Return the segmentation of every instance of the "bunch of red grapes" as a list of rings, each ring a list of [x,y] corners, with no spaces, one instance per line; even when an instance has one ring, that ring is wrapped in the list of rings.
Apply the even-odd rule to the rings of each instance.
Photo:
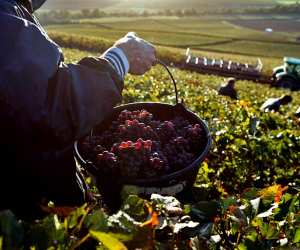
[[[198,152],[200,152],[205,142],[205,134],[199,124],[191,124],[180,116],[168,121],[163,121],[155,120],[150,112],[143,110],[132,111],[124,110],[119,115],[117,120],[113,121],[109,129],[99,135],[87,136],[81,145],[84,157],[88,159],[103,173],[118,175],[123,178],[140,179],[152,177],[156,177],[174,172],[184,168],[193,162]]]

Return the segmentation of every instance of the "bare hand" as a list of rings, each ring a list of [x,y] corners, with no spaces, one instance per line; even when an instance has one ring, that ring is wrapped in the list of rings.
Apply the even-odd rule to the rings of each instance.
[[[114,46],[122,49],[126,56],[130,64],[129,73],[136,75],[142,75],[152,67],[156,62],[155,49],[153,45],[146,41],[136,36],[136,33],[130,32],[124,37],[117,41]]]

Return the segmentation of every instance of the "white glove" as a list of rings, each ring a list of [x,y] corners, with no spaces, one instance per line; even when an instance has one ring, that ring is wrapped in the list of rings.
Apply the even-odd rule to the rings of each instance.
[[[122,49],[128,60],[129,64],[129,73],[136,75],[142,75],[152,67],[156,62],[156,52],[154,46],[148,42],[136,36],[136,34],[130,31],[128,34],[116,42],[113,46]]]

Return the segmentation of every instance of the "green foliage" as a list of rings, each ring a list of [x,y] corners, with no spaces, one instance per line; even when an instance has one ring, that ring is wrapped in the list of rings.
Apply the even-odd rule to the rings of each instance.
[[[49,35],[53,40],[61,46],[64,47],[72,48],[76,49],[81,50],[96,52],[103,52],[112,45],[112,42],[108,41],[104,39],[100,39],[88,37],[77,35],[67,35],[63,33],[55,32],[50,32]]]
[[[101,232],[97,231],[92,231],[91,229],[90,233],[91,237],[92,237],[102,243],[107,249],[112,250],[125,250],[127,249],[126,246],[117,239],[111,234]]]
[[[11,250],[9,249],[15,249],[23,240],[23,229],[18,221],[11,211],[7,210],[3,210],[5,211],[0,211],[0,235],[2,235],[2,237],[0,237],[0,249],[2,249],[4,244],[5,249]]]
[[[225,249],[243,249],[269,249],[282,246],[295,248],[300,247],[299,235],[300,225],[299,213],[300,209],[300,192],[290,189],[283,195],[279,186],[273,186],[262,190],[250,190],[244,193],[242,197],[236,198],[232,197],[208,202],[199,201],[191,205],[191,209],[187,211],[183,210],[183,204],[173,197],[163,197],[159,195],[152,195],[150,200],[144,200],[136,196],[130,196],[124,202],[123,208],[115,214],[110,216],[101,211],[85,205],[75,210],[70,215],[60,216],[51,214],[43,219],[30,224],[17,221],[10,212],[6,212],[4,225],[2,222],[0,229],[3,235],[5,249],[19,249],[22,245],[34,249],[84,249],[101,249],[120,250],[141,248],[146,249],[173,249],[177,248],[182,249],[217,249],[221,247]],[[7,233],[6,228],[13,228],[17,225],[21,230],[11,233]],[[136,214],[131,211],[131,215],[126,213],[132,206],[140,211]],[[77,224],[71,226],[68,222],[77,219]],[[135,205],[132,201],[138,201],[139,205]],[[20,239],[16,241],[16,233]]]

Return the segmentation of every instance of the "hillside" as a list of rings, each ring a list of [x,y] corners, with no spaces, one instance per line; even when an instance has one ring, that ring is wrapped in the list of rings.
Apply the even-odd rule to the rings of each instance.
[[[283,3],[287,1],[265,0],[252,0],[248,1],[238,0],[212,0],[208,1],[202,0],[188,0],[184,1],[176,0],[163,0],[165,1],[157,0],[88,0],[84,1],[78,0],[48,0],[46,4],[44,5],[43,9],[66,9],[75,10],[87,8],[98,8],[121,9],[154,9],[170,9],[193,8],[199,9],[230,8],[238,8],[271,6],[279,2]]]

